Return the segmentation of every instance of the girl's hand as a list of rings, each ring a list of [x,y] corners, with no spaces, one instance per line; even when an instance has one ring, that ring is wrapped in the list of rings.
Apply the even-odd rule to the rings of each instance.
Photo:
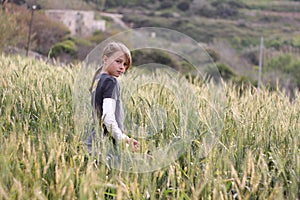
[[[134,152],[138,150],[139,148],[139,142],[133,138],[128,137],[126,142],[129,146],[132,145],[132,148]]]

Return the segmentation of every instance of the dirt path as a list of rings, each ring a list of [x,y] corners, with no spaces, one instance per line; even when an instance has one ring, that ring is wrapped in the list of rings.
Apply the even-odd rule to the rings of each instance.
[[[129,28],[122,20],[123,15],[121,14],[109,13],[103,12],[98,13],[102,16],[108,17],[112,18],[114,22],[118,24],[123,28],[127,29]]]

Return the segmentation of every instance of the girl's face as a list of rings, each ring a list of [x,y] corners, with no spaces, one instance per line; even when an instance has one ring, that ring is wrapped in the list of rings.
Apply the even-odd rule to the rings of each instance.
[[[115,77],[118,77],[124,73],[128,67],[128,63],[127,58],[122,52],[118,52],[109,57],[105,56],[103,57],[104,63],[103,72]]]

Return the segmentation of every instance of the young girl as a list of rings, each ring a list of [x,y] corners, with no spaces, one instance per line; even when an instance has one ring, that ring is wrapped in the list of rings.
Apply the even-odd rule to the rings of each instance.
[[[102,131],[99,132],[105,136],[110,135],[112,138],[114,144],[124,141],[133,148],[133,152],[137,150],[139,145],[138,141],[134,139],[127,136],[124,132],[123,127],[124,113],[121,100],[120,93],[120,87],[117,78],[123,74],[130,66],[132,61],[130,52],[128,48],[123,44],[118,42],[109,42],[103,50],[102,59],[102,65],[96,72],[93,78],[92,84],[89,90],[92,95],[92,105],[94,110],[93,117],[103,123]],[[95,137],[95,130],[93,130],[86,142],[90,154],[92,151],[92,143]]]

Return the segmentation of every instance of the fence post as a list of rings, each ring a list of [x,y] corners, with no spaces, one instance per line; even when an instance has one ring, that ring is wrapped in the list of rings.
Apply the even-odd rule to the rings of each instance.
[[[28,39],[27,43],[26,56],[28,56],[30,47],[30,43],[31,35],[32,25],[34,13],[35,8],[36,10],[36,5],[33,5],[31,8],[32,13],[31,11],[31,16],[29,28]]]

